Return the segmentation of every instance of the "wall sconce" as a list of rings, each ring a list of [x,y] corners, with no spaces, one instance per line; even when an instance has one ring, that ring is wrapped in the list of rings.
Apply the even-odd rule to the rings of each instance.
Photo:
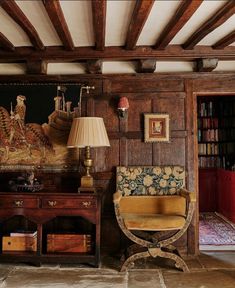
[[[127,97],[122,97],[119,99],[118,108],[118,112],[119,118],[125,118],[123,119],[127,118],[128,114],[129,102]]]

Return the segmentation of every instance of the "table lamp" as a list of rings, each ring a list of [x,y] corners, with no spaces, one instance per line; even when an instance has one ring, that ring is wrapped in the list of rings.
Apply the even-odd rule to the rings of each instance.
[[[70,132],[67,144],[67,148],[85,148],[85,156],[84,165],[86,169],[86,175],[81,177],[81,186],[79,189],[89,190],[90,188],[94,188],[93,183],[93,178],[90,174],[90,170],[92,167],[93,162],[90,155],[90,147],[101,147],[110,146],[109,140],[107,134],[103,120],[103,118],[97,117],[81,117],[77,118],[74,118],[73,121]]]

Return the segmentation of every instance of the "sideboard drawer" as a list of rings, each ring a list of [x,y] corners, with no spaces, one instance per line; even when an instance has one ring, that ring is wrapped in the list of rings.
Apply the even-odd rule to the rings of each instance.
[[[39,199],[37,198],[30,198],[20,197],[15,196],[17,197],[4,198],[0,198],[0,207],[3,208],[39,208]]]
[[[89,199],[84,198],[80,199],[68,198],[69,197],[64,198],[60,198],[54,197],[56,198],[48,198],[42,199],[42,208],[62,208],[69,209],[67,208],[84,209],[95,208],[96,206],[96,199]]]

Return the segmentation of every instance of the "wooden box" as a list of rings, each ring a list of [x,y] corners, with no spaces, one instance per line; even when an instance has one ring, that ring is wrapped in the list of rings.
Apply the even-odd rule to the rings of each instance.
[[[36,237],[20,236],[4,236],[2,239],[2,251],[29,251],[36,252],[37,248],[37,239]]]
[[[91,252],[91,235],[83,234],[48,234],[47,237],[47,252],[77,252],[84,253]]]

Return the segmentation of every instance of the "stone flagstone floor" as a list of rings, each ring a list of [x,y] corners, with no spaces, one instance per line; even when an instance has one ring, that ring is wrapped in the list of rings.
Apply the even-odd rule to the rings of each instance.
[[[235,251],[217,252],[204,252],[199,257],[185,259],[190,269],[190,273],[184,273],[179,271],[174,268],[171,262],[165,263],[159,259],[139,261],[135,266],[127,272],[118,272],[119,259],[115,257],[106,256],[102,258],[102,263],[101,268],[93,268],[83,265],[44,265],[39,268],[28,265],[19,264],[15,265],[9,264],[0,264],[0,288],[53,288],[51,287],[65,288],[69,287],[74,288],[140,288],[228,288],[235,288]]]

